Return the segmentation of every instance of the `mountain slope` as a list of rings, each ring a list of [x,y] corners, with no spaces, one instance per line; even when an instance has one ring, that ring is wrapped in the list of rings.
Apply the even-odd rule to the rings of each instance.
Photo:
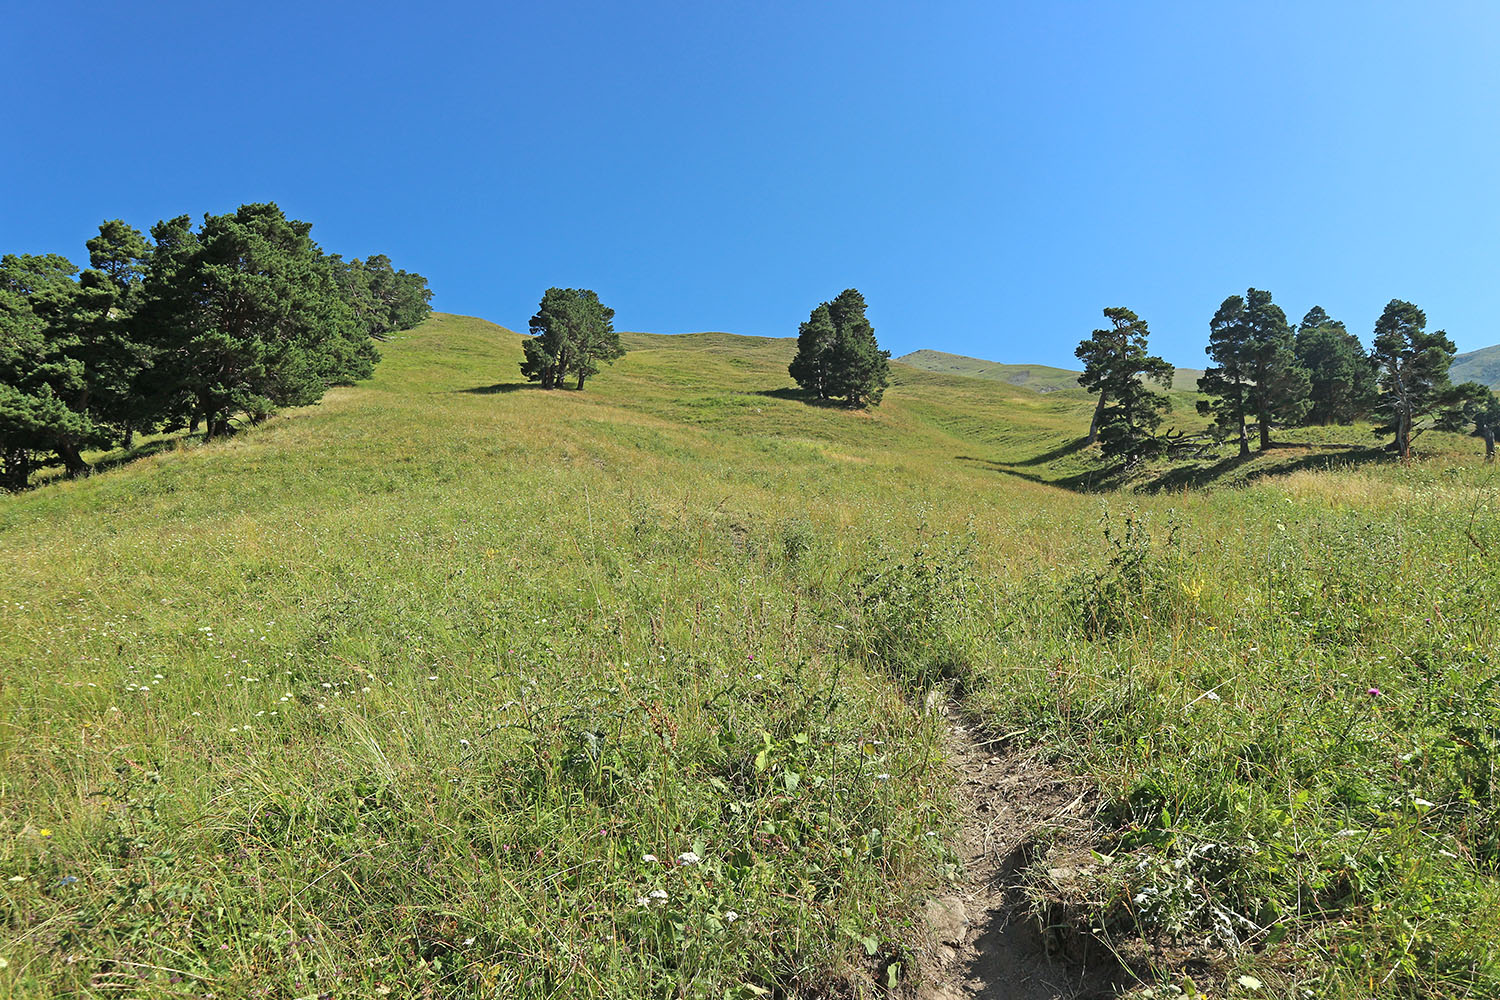
[[[1475,381],[1500,391],[1500,344],[1456,355],[1450,368],[1450,378],[1455,384],[1470,381]]]
[[[568,998],[868,995],[922,967],[924,901],[962,892],[948,717],[925,708],[959,697],[984,745],[970,797],[1023,801],[1032,780],[1067,810],[1039,810],[1024,838],[1038,856],[1015,873],[1058,939],[1131,964],[1131,976],[1181,982],[1169,962],[1192,957],[1197,982],[1254,974],[1279,995],[1369,996],[1369,983],[1398,968],[1402,995],[1500,996],[1492,742],[1500,717],[1487,651],[1500,645],[1496,472],[1479,464],[1473,440],[1426,433],[1463,454],[1405,466],[1331,440],[1218,463],[1243,489],[1091,495],[1099,463],[1081,443],[1090,397],[895,364],[883,405],[865,412],[818,404],[789,383],[790,339],[626,334],[627,354],[575,393],[520,382],[520,335],[475,318],[440,315],[386,343],[374,378],[206,446],[190,440],[98,475],[0,499],[0,893],[0,995],[288,995]],[[980,946],[1030,933],[1018,922],[964,931]],[[1117,903],[1139,897],[1173,901],[1162,921]]]
[[[1078,371],[1038,365],[1005,364],[927,349],[922,349],[893,360],[927,370],[1002,381],[1044,392],[1077,387]],[[1195,392],[1197,379],[1203,374],[1202,370],[1176,368],[1172,387],[1174,391]]]

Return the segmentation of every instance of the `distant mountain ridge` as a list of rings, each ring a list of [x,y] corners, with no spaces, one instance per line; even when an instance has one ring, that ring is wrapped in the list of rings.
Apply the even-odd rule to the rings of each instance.
[[[1006,364],[922,348],[893,360],[922,370],[997,380],[1045,393],[1062,389],[1077,389],[1080,371],[1040,365]],[[1203,374],[1202,370],[1176,368],[1172,388],[1181,391],[1196,391],[1197,379]],[[1495,363],[1500,367],[1500,355]]]
[[[1470,381],[1475,381],[1500,391],[1500,345],[1492,346],[1456,355],[1450,368],[1450,380],[1455,384]]]

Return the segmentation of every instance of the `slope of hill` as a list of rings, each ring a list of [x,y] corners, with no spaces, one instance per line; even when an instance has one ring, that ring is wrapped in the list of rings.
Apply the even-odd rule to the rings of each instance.
[[[1500,391],[1500,344],[1470,352],[1459,354],[1455,357],[1450,370],[1450,378],[1455,384],[1470,381],[1475,381]]]
[[[1005,364],[927,349],[921,349],[893,360],[915,367],[931,371],[998,380],[1044,392],[1078,387],[1078,371],[1038,365]],[[1172,386],[1173,391],[1195,392],[1198,378],[1203,374],[1202,370],[1176,368]]]
[[[1172,963],[1192,959],[1194,981],[1227,996],[1251,973],[1277,995],[1370,995],[1372,983],[1394,983],[1401,995],[1494,996],[1500,987],[1495,789],[1490,768],[1500,713],[1494,674],[1498,478],[1463,438],[1422,437],[1466,450],[1406,467],[1334,447],[1316,461],[1277,464],[1290,448],[1232,465],[1242,489],[1114,496],[1085,493],[1087,396],[895,365],[884,404],[867,412],[813,404],[786,377],[790,340],[627,334],[628,354],[576,393],[519,383],[520,336],[478,319],[439,315],[387,345],[374,379],[210,445],[188,441],[103,474],[0,499],[0,874],[0,995],[261,995],[827,997],[941,973],[919,917],[925,900],[971,893],[954,848],[965,800],[1082,785],[1003,845],[1035,860],[1006,877],[1049,921],[1048,938],[1090,947],[1151,981],[1181,982]],[[986,733],[967,798],[955,798],[941,703],[951,696]],[[974,911],[969,944],[1042,939],[1018,909]]]

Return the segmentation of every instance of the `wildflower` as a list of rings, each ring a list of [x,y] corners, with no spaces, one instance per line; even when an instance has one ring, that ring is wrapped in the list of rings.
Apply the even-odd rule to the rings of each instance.
[[[471,745],[469,740],[465,738],[461,738],[459,742],[463,746],[467,747]]]
[[[648,863],[654,863],[658,861],[658,858],[653,854],[647,853],[642,856],[642,861]]]
[[[9,881],[13,883],[18,883],[26,880],[26,875],[16,875],[11,877],[10,877]]]
[[[468,937],[462,942],[465,947],[471,947],[475,942],[475,937]]]
[[[661,902],[665,902],[669,896],[664,889],[654,889],[649,894],[650,898]]]
[[[649,905],[649,901],[647,897],[641,896],[637,897],[636,901],[638,905],[643,907]]]
[[[732,923],[739,918],[739,914],[735,911],[729,910],[724,912],[723,918],[726,923]]]
[[[1217,701],[1221,700],[1219,695],[1214,691],[1207,691],[1204,696],[1208,700],[1213,701]]]
[[[702,860],[694,851],[688,851],[681,854],[678,859],[680,864],[685,866],[699,864]]]
[[[58,885],[63,886],[74,884],[78,881],[78,878],[74,876],[66,876],[59,880]]]
[[[1377,687],[1370,687],[1367,692],[1371,698],[1377,698],[1381,697],[1381,690]]]
[[[875,776],[877,780],[882,781],[887,781],[891,779],[891,774],[887,772],[882,772]]]
[[[49,828],[42,828],[39,832],[39,836],[43,838],[49,838],[53,835],[53,831]]]

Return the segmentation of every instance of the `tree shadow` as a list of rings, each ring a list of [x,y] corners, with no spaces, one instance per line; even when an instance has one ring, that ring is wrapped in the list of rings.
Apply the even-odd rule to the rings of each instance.
[[[1020,471],[1021,466],[1038,464],[1035,458],[1015,463],[1005,463],[973,456],[959,455],[955,459],[983,466],[991,471],[1038,484],[1056,487],[1083,494],[1107,492],[1121,485],[1126,470],[1123,464],[1105,466],[1058,478],[1048,478],[1029,472]]]
[[[87,471],[72,479],[81,479],[112,471],[140,460],[173,450],[185,444],[202,444],[206,438],[203,431],[188,432],[181,429],[127,449],[119,448],[93,458],[89,463]],[[10,490],[0,487],[0,493],[23,493],[64,482],[69,481],[60,461],[54,457],[46,460],[31,470],[31,476],[25,485]]]
[[[1371,446],[1340,444],[1301,445],[1289,443],[1273,443],[1270,451],[1285,449],[1315,449],[1312,453],[1293,460],[1274,463],[1250,470],[1238,481],[1238,485],[1249,485],[1271,476],[1282,476],[1301,471],[1318,471],[1394,461],[1394,456],[1382,445]],[[1256,451],[1249,456],[1234,455],[1207,466],[1183,466],[1171,469],[1153,481],[1139,487],[1143,493],[1156,493],[1211,486],[1264,452]]]
[[[508,393],[525,390],[540,389],[540,383],[527,382],[513,383],[498,383],[486,386],[479,386],[451,391],[461,393],[487,395],[493,394]]]
[[[845,401],[830,399],[824,399],[811,392],[797,388],[783,387],[778,389],[766,390],[753,390],[747,394],[801,402],[807,405],[827,408],[846,409],[852,409]]]
[[[1052,450],[1010,465],[1020,467],[1028,467],[1047,463],[1076,453],[1088,446],[1088,437],[1082,437],[1063,444]]]
[[[1079,452],[1086,446],[1086,439],[1080,439],[1033,457],[1015,462],[1006,462],[966,455],[955,456],[956,460],[980,465],[992,471],[1038,484],[1051,486],[1083,494],[1107,492],[1130,486],[1143,493],[1154,494],[1214,486],[1235,475],[1242,467],[1258,458],[1266,458],[1278,452],[1305,452],[1300,457],[1269,461],[1234,480],[1234,485],[1249,485],[1271,476],[1281,476],[1300,471],[1319,470],[1392,461],[1394,456],[1385,446],[1330,442],[1302,444],[1294,442],[1273,442],[1268,450],[1254,450],[1247,457],[1236,454],[1204,462],[1193,461],[1181,462],[1154,474],[1133,473],[1122,463],[1085,470],[1071,475],[1050,478],[1023,470]]]

